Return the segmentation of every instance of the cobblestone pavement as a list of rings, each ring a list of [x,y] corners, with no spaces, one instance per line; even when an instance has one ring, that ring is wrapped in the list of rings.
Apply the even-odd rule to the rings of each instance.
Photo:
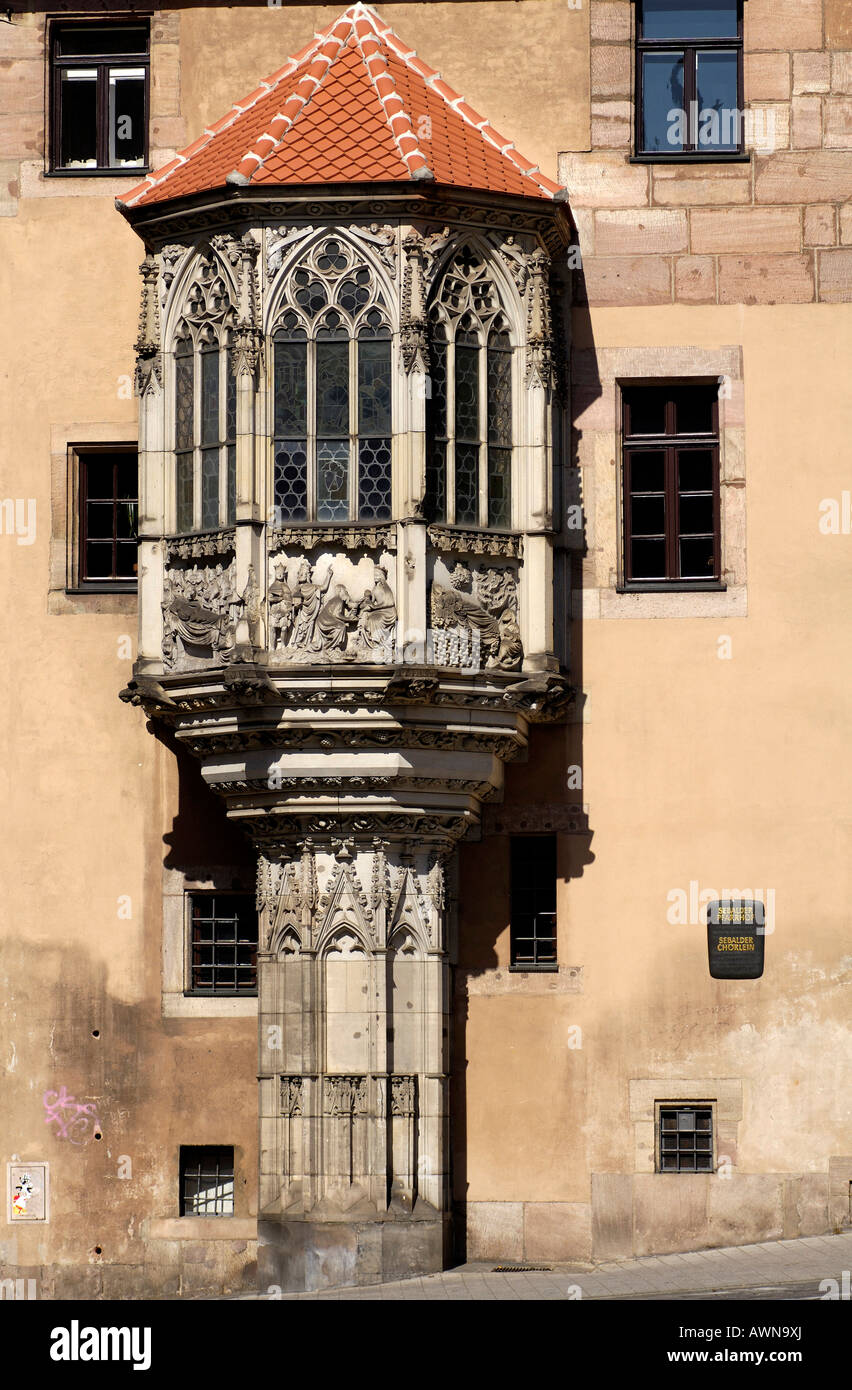
[[[852,1232],[838,1235],[811,1237],[669,1255],[608,1262],[594,1266],[562,1265],[519,1272],[515,1265],[498,1274],[492,1264],[471,1264],[435,1275],[361,1288],[338,1288],[315,1293],[281,1294],[282,1301],[389,1301],[622,1300],[627,1299],[664,1300],[706,1298],[760,1300],[822,1300],[821,1280],[836,1279],[839,1291],[849,1297],[852,1266]]]

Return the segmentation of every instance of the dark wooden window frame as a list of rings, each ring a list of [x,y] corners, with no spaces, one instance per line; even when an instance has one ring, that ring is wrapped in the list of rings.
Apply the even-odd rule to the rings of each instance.
[[[211,890],[191,890],[187,892],[187,963],[185,996],[199,998],[234,998],[257,997],[257,942],[256,917],[254,934],[244,939],[238,938],[232,943],[221,942],[220,945],[251,945],[254,950],[254,983],[250,986],[239,988],[207,988],[196,984],[194,956],[194,946],[204,944],[216,947],[215,930],[211,935],[211,942],[195,942],[194,937],[193,902],[204,898],[212,903],[230,898],[237,898],[252,901],[252,895],[245,892]],[[215,926],[216,917],[210,918]],[[212,969],[216,969],[215,956]]]
[[[69,445],[69,495],[73,516],[70,531],[69,571],[70,580],[67,591],[73,593],[136,593],[138,586],[138,578],[86,578],[86,550],[87,528],[86,503],[87,499],[86,468],[88,459],[113,454],[124,454],[138,459],[137,444],[123,441],[114,443],[80,444]],[[136,502],[138,506],[138,481]],[[114,533],[113,545],[117,538]]]
[[[558,840],[556,834],[512,835],[509,841],[510,865],[510,971],[516,973],[556,972],[558,967],[557,904],[557,878]],[[517,929],[518,925],[514,909],[516,885],[512,880],[512,866],[513,846],[532,841],[552,840],[554,865],[553,884],[553,909],[536,913],[531,935],[520,936]],[[527,957],[519,959],[519,945],[520,941],[532,943],[532,960]],[[539,930],[539,924],[550,930]]]
[[[126,15],[115,21],[107,12],[89,20],[66,20],[58,18],[51,22],[48,48],[49,58],[50,117],[48,145],[49,155],[48,175],[59,177],[98,177],[127,178],[145,174],[150,168],[149,128],[150,124],[150,63],[151,41],[149,18],[145,15],[136,16]],[[61,77],[63,68],[85,66],[97,68],[97,167],[66,167],[61,164]],[[108,164],[109,136],[109,93],[108,68],[119,66],[145,67],[146,71],[144,82],[144,138],[142,164],[133,166],[112,166]],[[59,33],[72,29],[105,28],[144,29],[149,33],[146,53],[59,55]]]
[[[235,1152],[233,1146],[193,1145],[181,1145],[179,1155],[179,1213],[181,1217],[226,1218],[234,1216],[236,1200]],[[200,1192],[202,1177],[214,1179],[214,1187],[230,1180],[232,1190],[229,1199],[221,1195],[213,1197],[213,1210],[195,1211],[188,1203],[188,1198]],[[230,1200],[230,1208],[219,1209],[226,1200]],[[190,1184],[196,1184],[193,1194],[187,1190]]]
[[[721,531],[721,444],[718,393],[713,400],[713,434],[674,434],[675,399],[679,391],[701,386],[718,388],[718,379],[688,378],[675,381],[652,379],[619,381],[622,412],[622,477],[621,481],[623,532],[621,560],[622,578],[616,589],[620,592],[720,591],[727,587],[722,580]],[[680,449],[704,448],[713,453],[713,510],[714,574],[707,578],[681,578],[676,575],[678,532],[676,521],[678,514],[677,455]],[[630,474],[630,454],[651,450],[665,452],[666,577],[652,580],[633,579],[630,574],[630,542],[632,538]],[[666,408],[666,433],[662,435],[634,435],[630,433],[630,410],[624,399],[625,393],[643,387],[669,393]]]
[[[744,0],[738,0],[737,37],[717,39],[698,39],[686,35],[678,39],[645,39],[642,34],[643,16],[643,0],[635,0],[635,63],[634,152],[630,162],[696,163],[707,162],[750,162],[751,156],[744,148],[744,42]],[[721,49],[737,53],[737,101],[741,119],[738,148],[729,150],[715,150],[699,147],[694,140],[681,150],[672,152],[647,151],[642,148],[642,133],[644,96],[643,89],[643,54],[656,52],[684,54],[684,107],[691,125],[692,103],[696,101],[696,55],[702,51],[717,51]],[[698,133],[690,130],[693,137]]]

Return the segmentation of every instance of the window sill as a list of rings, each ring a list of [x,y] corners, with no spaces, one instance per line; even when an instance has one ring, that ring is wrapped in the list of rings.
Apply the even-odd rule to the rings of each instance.
[[[43,177],[52,179],[87,178],[110,178],[123,181],[133,177],[143,178],[152,171],[150,165],[132,167],[84,168],[47,169],[43,171]]]
[[[676,593],[716,592],[727,592],[727,585],[722,581],[698,581],[691,583],[687,583],[680,581],[662,581],[649,583],[633,583],[617,585],[614,591],[619,594]]]
[[[138,595],[138,582],[125,584],[118,582],[107,582],[103,583],[88,583],[74,587],[66,587],[65,592],[70,596],[81,597],[98,594],[115,594]]]
[[[510,973],[519,974],[558,973],[559,967],[558,962],[534,964],[510,964],[508,968]]]
[[[698,151],[696,152],[658,153],[643,153],[631,155],[627,161],[631,164],[690,164],[713,163],[751,163],[751,152],[720,152]]]

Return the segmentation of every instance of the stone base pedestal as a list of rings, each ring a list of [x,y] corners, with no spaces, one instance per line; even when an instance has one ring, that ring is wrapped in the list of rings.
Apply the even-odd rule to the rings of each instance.
[[[332,1287],[374,1284],[439,1272],[450,1262],[450,1215],[432,1212],[427,1215],[400,1218],[345,1220],[320,1222],[297,1218],[260,1217],[258,1221],[258,1291],[266,1294],[271,1286],[278,1286],[283,1293],[310,1292]]]

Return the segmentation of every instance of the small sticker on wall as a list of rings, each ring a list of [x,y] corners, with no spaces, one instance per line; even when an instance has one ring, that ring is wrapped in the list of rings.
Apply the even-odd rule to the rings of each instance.
[[[47,1222],[49,1209],[48,1202],[49,1165],[45,1162],[24,1163],[12,1162],[7,1164],[8,1217],[10,1222],[32,1221]]]

